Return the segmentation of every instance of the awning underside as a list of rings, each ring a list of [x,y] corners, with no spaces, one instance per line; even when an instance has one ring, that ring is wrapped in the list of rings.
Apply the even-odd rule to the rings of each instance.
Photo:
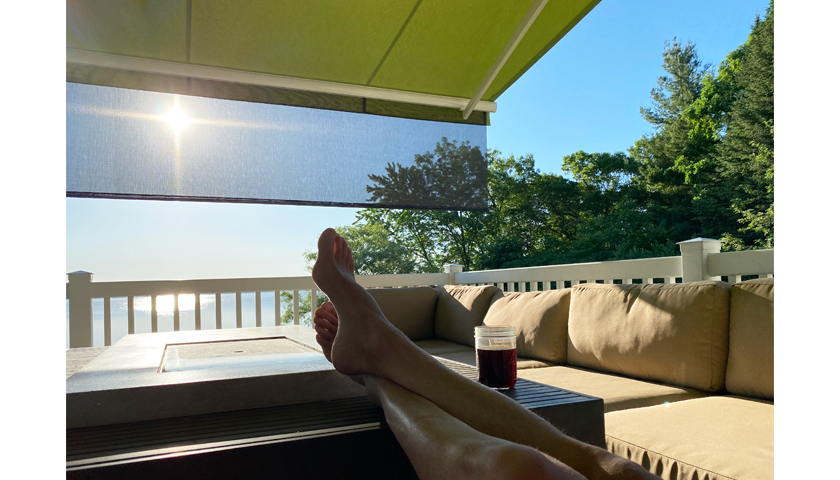
[[[291,105],[316,106],[268,92],[273,88],[254,87],[247,78],[226,82],[240,85],[237,89],[226,85],[223,81],[204,79],[204,85],[194,86],[184,83],[184,78],[199,79],[201,74],[189,74],[191,67],[208,67],[249,74],[259,74],[468,100],[472,98],[535,3],[531,0],[516,1],[506,0],[371,0],[362,2],[337,0],[249,0],[232,2],[225,0],[149,0],[145,1],[67,0],[68,81],[82,83]],[[548,0],[481,97],[482,102],[493,102],[595,6],[599,0]],[[110,68],[109,57],[170,62],[189,68],[184,73],[172,76],[159,73],[125,74],[126,67]],[[313,101],[325,103],[330,110],[365,111],[366,105],[343,106],[329,97]],[[429,113],[400,112],[369,112],[426,120]],[[495,104],[479,103],[477,112],[495,111]],[[487,123],[482,112],[465,123]],[[404,98],[396,103],[429,103]],[[433,119],[446,120],[446,114],[438,112]],[[349,97],[368,97],[363,93],[349,93]],[[91,53],[93,60],[78,60]]]

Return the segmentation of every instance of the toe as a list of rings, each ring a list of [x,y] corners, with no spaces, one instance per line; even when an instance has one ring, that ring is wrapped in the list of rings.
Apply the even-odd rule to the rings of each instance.
[[[321,318],[325,320],[334,326],[338,326],[338,320],[337,313],[330,303],[328,308],[326,303],[315,311],[315,318]]]
[[[318,244],[318,248],[319,252],[333,251],[334,246],[337,235],[336,231],[332,228],[328,228],[324,230],[319,238]]]
[[[335,337],[335,333],[328,330],[328,329],[321,326],[316,323],[313,327],[319,337],[328,342],[332,343]]]
[[[316,331],[323,331],[333,336],[334,336],[337,331],[337,325],[325,318],[321,317],[316,315],[316,316],[313,320],[313,326],[316,327]]]

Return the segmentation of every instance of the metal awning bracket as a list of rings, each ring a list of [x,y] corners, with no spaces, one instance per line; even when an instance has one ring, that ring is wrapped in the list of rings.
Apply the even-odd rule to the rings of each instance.
[[[544,7],[549,0],[534,0],[531,6],[489,70],[476,92],[463,110],[463,118],[467,119],[479,103],[481,99],[521,40],[525,35]]]

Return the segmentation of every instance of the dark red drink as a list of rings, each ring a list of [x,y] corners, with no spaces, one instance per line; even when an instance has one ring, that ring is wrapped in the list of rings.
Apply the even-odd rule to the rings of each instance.
[[[477,365],[479,372],[479,382],[489,387],[502,389],[511,388],[515,385],[517,377],[516,348],[511,349],[480,349],[476,350],[476,355]]]

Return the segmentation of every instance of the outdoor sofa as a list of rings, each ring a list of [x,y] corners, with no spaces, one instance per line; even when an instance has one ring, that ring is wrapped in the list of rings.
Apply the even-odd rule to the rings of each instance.
[[[773,437],[773,279],[756,279],[735,284],[713,281],[673,284],[622,285],[582,284],[568,289],[506,294],[494,286],[455,286],[379,289],[370,289],[388,319],[429,354],[475,366],[474,326],[507,324],[517,326],[518,377],[604,399],[607,449],[636,462],[665,479],[772,479],[774,450]]]

